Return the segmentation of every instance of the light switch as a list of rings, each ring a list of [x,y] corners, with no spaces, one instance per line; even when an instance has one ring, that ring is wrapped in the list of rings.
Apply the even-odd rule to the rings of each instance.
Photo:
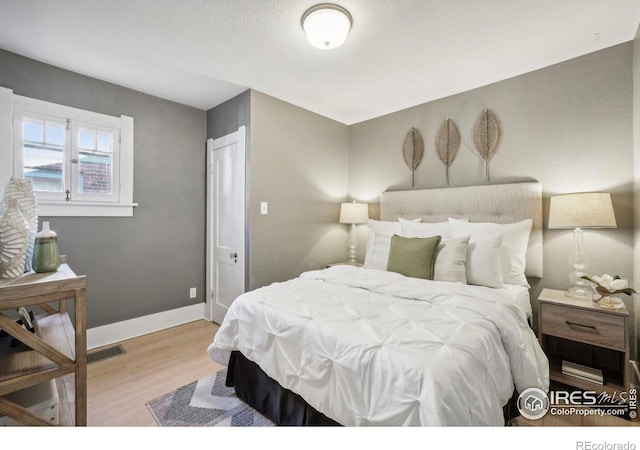
[[[266,202],[261,202],[260,205],[260,214],[263,215],[267,215],[268,213],[268,203]]]

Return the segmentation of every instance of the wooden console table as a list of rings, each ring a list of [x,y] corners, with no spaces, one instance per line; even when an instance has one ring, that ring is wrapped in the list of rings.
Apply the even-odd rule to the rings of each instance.
[[[49,422],[25,408],[5,398],[8,394],[55,378],[58,388],[60,425],[86,426],[87,415],[86,380],[86,276],[77,276],[66,264],[62,264],[56,272],[44,273],[28,273],[20,277],[0,281],[0,328],[27,345],[31,350],[0,354],[0,415],[4,415],[26,425],[49,425]],[[43,314],[35,315],[35,334],[18,325],[3,312],[36,305]],[[73,320],[67,311],[67,303],[70,299],[74,305]]]

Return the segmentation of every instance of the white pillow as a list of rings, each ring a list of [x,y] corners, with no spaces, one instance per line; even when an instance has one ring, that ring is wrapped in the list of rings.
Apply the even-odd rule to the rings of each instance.
[[[411,238],[423,238],[435,236],[441,236],[442,240],[452,238],[452,227],[449,221],[433,223],[424,223],[409,221],[400,218],[401,236]]]
[[[508,224],[486,223],[479,223],[467,222],[455,219],[448,219],[452,226],[452,233],[453,237],[468,235],[470,236],[470,244],[479,239],[498,236],[502,236],[502,268],[503,282],[507,284],[512,284],[530,287],[525,276],[526,260],[526,256],[532,224],[532,220],[530,219]],[[470,269],[467,265],[467,271]]]
[[[466,266],[466,278],[468,284],[484,286],[495,288],[504,288],[501,259],[502,236],[501,235],[489,238],[479,239],[468,243]]]
[[[369,229],[376,233],[383,234],[391,236],[394,234],[400,234],[400,221],[383,221],[371,219],[368,219],[367,224]],[[415,220],[420,220],[419,218]]]
[[[369,219],[367,223],[369,230],[366,248],[365,259],[363,267],[368,269],[387,270],[387,265],[391,242],[391,238],[394,234],[401,235],[401,227],[399,221],[382,221]],[[415,219],[416,222],[421,219]]]
[[[436,256],[434,271],[434,280],[458,283],[467,284],[466,267],[466,263],[468,250],[469,236],[462,236],[464,237],[455,238],[443,241],[438,246]]]
[[[367,246],[365,255],[365,259],[363,267],[369,269],[386,270],[390,250],[391,238],[392,236],[375,232],[370,230],[367,241]]]

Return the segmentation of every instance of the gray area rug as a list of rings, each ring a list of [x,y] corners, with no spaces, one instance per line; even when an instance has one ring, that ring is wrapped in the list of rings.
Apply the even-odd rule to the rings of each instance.
[[[254,427],[275,426],[271,421],[243,402],[235,394],[234,389],[225,385],[226,370],[222,370],[211,376],[190,383],[147,403],[147,405],[159,426],[166,427],[174,426],[181,427],[199,426],[204,427],[216,426],[221,427],[237,426]]]

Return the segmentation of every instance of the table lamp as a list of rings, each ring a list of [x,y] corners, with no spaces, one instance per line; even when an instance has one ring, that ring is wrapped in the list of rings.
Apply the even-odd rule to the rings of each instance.
[[[562,229],[573,228],[573,249],[569,259],[570,264],[574,267],[574,271],[568,276],[572,285],[567,292],[568,297],[591,298],[592,294],[591,283],[581,278],[585,273],[587,258],[583,245],[582,228],[617,228],[610,193],[586,192],[552,196],[550,200],[549,221],[548,229]]]
[[[351,225],[348,244],[349,252],[349,264],[356,264],[356,248],[357,244],[356,235],[356,224],[363,224],[367,222],[368,218],[368,205],[363,203],[356,203],[355,201],[348,203],[342,203],[340,213],[340,223],[352,224]]]

